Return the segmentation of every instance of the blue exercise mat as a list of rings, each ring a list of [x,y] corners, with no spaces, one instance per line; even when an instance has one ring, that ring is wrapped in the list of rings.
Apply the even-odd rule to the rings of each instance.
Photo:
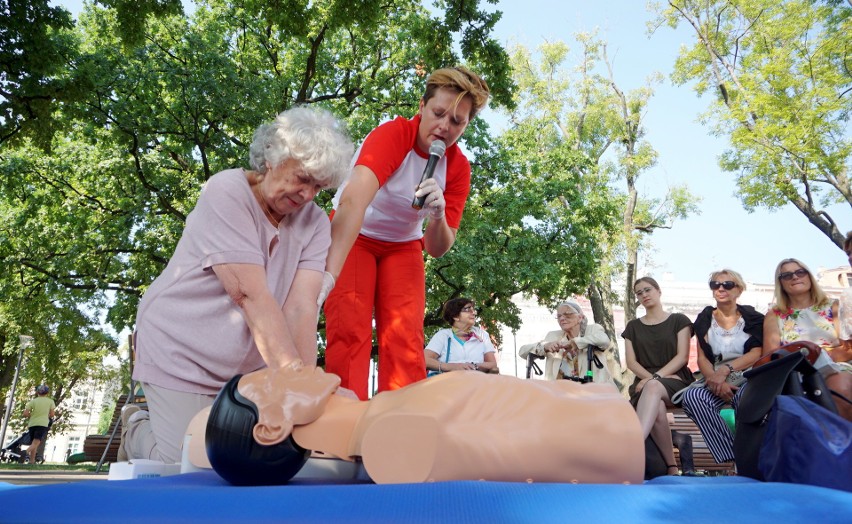
[[[723,523],[734,518],[739,522],[787,522],[852,523],[852,493],[803,485],[759,482],[739,477],[661,477],[643,485],[608,485],[534,484],[464,481],[392,485],[361,483],[339,484],[300,482],[274,487],[233,487],[210,471],[162,478],[121,481],[91,481],[0,490],[0,522],[88,523],[249,522],[367,522],[371,523],[466,522],[528,523],[567,522],[625,522],[636,523],[691,522]]]

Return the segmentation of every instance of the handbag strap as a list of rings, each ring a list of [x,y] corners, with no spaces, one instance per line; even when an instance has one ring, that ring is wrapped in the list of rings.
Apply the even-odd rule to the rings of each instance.
[[[776,396],[784,393],[790,375],[805,357],[801,352],[791,353],[744,373],[744,375],[748,380],[748,384],[739,402],[737,413],[737,419],[747,423],[757,423],[769,412]],[[790,382],[798,384],[798,380],[794,379]]]

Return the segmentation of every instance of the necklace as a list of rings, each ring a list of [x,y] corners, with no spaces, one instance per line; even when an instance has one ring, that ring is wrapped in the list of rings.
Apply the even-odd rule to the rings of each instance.
[[[276,229],[279,227],[279,221],[274,218],[269,209],[265,199],[261,193],[260,194],[259,184],[255,184],[252,188],[255,193],[256,197],[259,202],[260,206],[263,211],[265,215],[270,221]]]
[[[728,315],[720,309],[716,308],[713,312],[713,317],[717,324],[722,328],[726,330],[733,329],[737,324],[740,318],[740,314],[738,310],[735,309],[733,315]]]

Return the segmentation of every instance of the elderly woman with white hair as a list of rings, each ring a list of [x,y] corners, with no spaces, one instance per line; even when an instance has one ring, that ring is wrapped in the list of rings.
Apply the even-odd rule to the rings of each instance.
[[[177,462],[188,421],[200,410],[211,405],[217,392],[235,375],[249,373],[267,366],[277,368],[292,365],[315,366],[317,350],[316,329],[319,296],[330,242],[330,222],[326,214],[313,200],[320,190],[339,186],[348,174],[354,148],[341,123],[327,111],[302,107],[287,110],[256,130],[250,149],[251,171],[239,167],[214,174],[204,186],[167,267],[148,288],[139,305],[136,327],[136,361],[133,378],[142,383],[149,408],[148,412],[129,405],[122,413],[122,439],[118,459],[139,458]]]
[[[587,349],[590,345],[600,348],[603,352],[611,346],[610,338],[600,325],[589,322],[579,305],[575,302],[566,300],[557,305],[556,316],[560,329],[548,333],[542,341],[522,346],[519,350],[519,357],[526,359],[530,353],[546,357],[545,378],[551,380],[562,378],[585,377],[588,369]],[[593,365],[593,381],[597,383],[607,382],[614,383],[606,364],[601,368]]]

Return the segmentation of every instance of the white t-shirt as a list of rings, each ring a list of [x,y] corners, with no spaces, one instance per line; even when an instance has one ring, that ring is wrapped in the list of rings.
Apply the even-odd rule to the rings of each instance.
[[[485,353],[494,353],[495,349],[486,331],[477,327],[472,330],[474,336],[463,343],[455,337],[451,329],[444,329],[437,331],[425,348],[436,353],[440,362],[457,363],[462,362],[483,363]]]

